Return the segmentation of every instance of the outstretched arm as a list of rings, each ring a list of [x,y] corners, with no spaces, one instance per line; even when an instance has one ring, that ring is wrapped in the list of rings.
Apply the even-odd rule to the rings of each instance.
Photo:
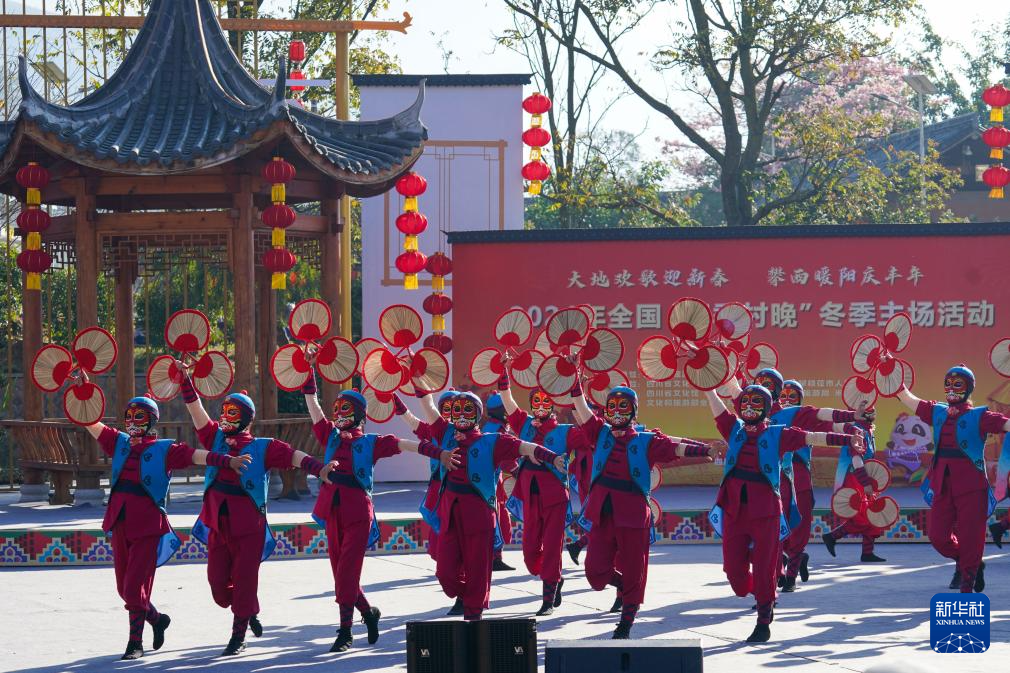
[[[178,369],[183,372],[183,381],[181,385],[181,390],[186,407],[191,417],[195,428],[199,430],[204,427],[210,422],[210,418],[203,406],[190,378],[188,371],[185,366],[181,361],[176,360],[175,364]]]
[[[558,471],[563,473],[567,471],[563,455],[556,454],[541,446],[523,440],[519,445],[519,453],[529,458],[536,464],[540,464],[544,462],[552,463]]]
[[[192,455],[192,462],[197,465],[209,465],[217,467],[227,467],[238,473],[239,473],[252,461],[252,457],[247,454],[242,454],[234,456],[222,453],[216,453],[201,449],[195,449]]]
[[[458,446],[451,450],[443,450],[430,441],[426,440],[419,441],[411,440],[399,439],[397,443],[400,450],[417,453],[426,457],[438,460],[448,470],[452,470],[458,467],[461,463],[459,456],[460,449]]]
[[[306,405],[313,425],[325,419],[325,414],[320,406],[316,395],[317,391],[317,386],[314,368],[310,368],[310,374],[308,379],[301,389],[304,396]]]
[[[434,399],[434,393],[430,393],[422,390],[417,390],[416,395],[420,401],[422,409],[422,414],[426,423],[434,423],[440,418],[440,414]]]
[[[704,391],[713,417],[717,417],[728,411],[723,400],[722,399],[715,390]]]
[[[913,394],[912,394],[910,390],[903,385],[898,391],[896,396],[908,409],[914,413],[917,411],[918,407],[922,400]]]

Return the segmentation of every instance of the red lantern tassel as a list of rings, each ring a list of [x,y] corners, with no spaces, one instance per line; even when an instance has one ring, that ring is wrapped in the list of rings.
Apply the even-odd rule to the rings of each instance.
[[[418,290],[418,279],[416,273],[404,274],[404,289],[409,290]]]
[[[281,290],[286,289],[286,280],[287,274],[284,272],[276,272],[271,274],[271,289],[277,290]]]
[[[989,197],[991,199],[1004,199],[1004,189],[1001,187],[997,187],[990,190]]]
[[[34,290],[38,291],[41,290],[40,274],[33,272],[28,272],[26,278],[26,290]]]

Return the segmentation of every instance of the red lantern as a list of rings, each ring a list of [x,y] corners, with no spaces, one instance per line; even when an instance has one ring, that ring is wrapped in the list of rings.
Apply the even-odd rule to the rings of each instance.
[[[522,140],[525,145],[539,148],[545,146],[550,143],[551,139],[550,133],[542,127],[537,126],[527,129],[522,135]]]
[[[524,165],[522,169],[522,176],[526,179],[532,182],[541,182],[549,178],[551,173],[549,166],[542,161],[533,161]]]
[[[433,348],[444,354],[448,354],[452,349],[453,343],[451,338],[444,334],[430,334],[423,342],[425,347]]]
[[[444,294],[436,292],[426,297],[423,302],[422,306],[424,311],[432,315],[444,315],[450,313],[453,307],[453,303],[450,297]]]
[[[428,257],[425,268],[428,273],[437,276],[446,276],[451,274],[452,270],[452,263],[451,258],[441,252],[438,252]]]
[[[290,80],[296,80],[301,81],[306,79],[303,72],[301,70],[295,69],[290,72],[289,77]],[[303,85],[297,84],[293,84],[288,87],[294,92],[298,92],[303,91],[306,87]]]
[[[297,257],[285,248],[271,248],[264,253],[263,260],[263,267],[272,274],[271,279],[271,289],[286,289],[286,274],[293,268],[297,261]]]
[[[47,212],[38,208],[28,208],[21,211],[17,218],[17,225],[22,230],[29,233],[36,232],[40,233],[46,230],[51,224],[51,217]]]
[[[1001,108],[1010,105],[1010,89],[1008,89],[1001,83],[988,88],[984,91],[982,96],[985,103],[991,107],[996,108]]]
[[[427,185],[426,181],[422,176],[412,171],[405,174],[397,181],[395,186],[398,193],[407,198],[420,196],[426,191]]]
[[[294,166],[280,157],[275,157],[265,165],[262,171],[262,176],[265,181],[271,184],[285,184],[294,179],[296,172]]]
[[[304,41],[298,40],[292,40],[289,44],[289,60],[293,62],[299,63],[305,60],[306,50]]]
[[[417,273],[424,269],[426,261],[426,255],[415,250],[409,250],[399,255],[396,259],[395,263],[398,270],[404,274],[404,288],[410,290],[417,289],[418,285],[417,277]]]
[[[983,142],[991,148],[990,154],[990,158],[999,159],[1003,158],[1003,148],[1010,144],[1010,131],[1002,126],[995,126],[987,129],[982,135]]]
[[[48,270],[52,263],[52,257],[45,251],[40,249],[38,250],[24,250],[16,257],[16,263],[21,270],[27,273],[32,273],[39,274]]]
[[[285,229],[291,226],[296,220],[296,214],[294,210],[285,204],[272,204],[264,209],[262,213],[262,220],[265,225],[271,228],[278,228]]]
[[[1000,165],[1001,166],[992,166],[983,173],[982,178],[984,183],[991,188],[990,194],[990,198],[1004,198],[1004,189],[1010,182],[1010,169]]]
[[[16,180],[20,186],[26,189],[36,189],[40,190],[47,186],[50,179],[50,175],[49,171],[35,162],[30,162],[16,172]]]
[[[408,236],[415,236],[425,231],[428,223],[426,216],[416,211],[409,211],[401,214],[397,217],[395,223],[398,230],[402,233]]]
[[[535,115],[544,113],[550,110],[552,105],[550,99],[541,93],[537,92],[529,96],[523,101],[522,106],[527,113]]]

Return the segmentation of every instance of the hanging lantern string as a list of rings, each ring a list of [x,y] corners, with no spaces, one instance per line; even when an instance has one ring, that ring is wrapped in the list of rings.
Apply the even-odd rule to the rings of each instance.
[[[1004,148],[1010,145],[1010,131],[1003,126],[1004,116],[1003,108],[1010,105],[1010,91],[1001,82],[984,90],[982,97],[984,102],[991,108],[989,117],[993,125],[982,134],[982,139],[985,144],[990,147],[990,158],[995,162],[983,173],[982,180],[990,188],[989,199],[1004,199],[1004,189],[1010,182],[1010,170],[1003,166]]]
[[[271,289],[286,289],[286,280],[288,272],[292,269],[297,261],[297,257],[286,248],[286,229],[296,221],[296,213],[286,202],[286,184],[294,179],[296,171],[294,166],[278,155],[265,165],[262,172],[263,179],[271,185],[271,204],[262,213],[262,221],[271,228],[271,249],[264,254],[263,261],[264,268],[271,272]]]
[[[26,273],[26,290],[41,291],[41,275],[52,266],[52,256],[41,248],[41,234],[51,225],[51,219],[48,213],[41,208],[41,190],[49,184],[50,174],[47,169],[32,161],[18,171],[16,175],[16,181],[26,191],[25,204],[17,218],[17,224],[21,234],[24,238],[22,252],[18,255],[16,262],[19,268]]]
[[[527,97],[522,103],[523,109],[531,115],[531,126],[522,135],[523,143],[530,147],[529,161],[522,167],[522,177],[529,182],[527,192],[534,195],[541,193],[542,184],[550,175],[550,168],[542,159],[542,148],[551,142],[551,135],[543,126],[543,114],[549,111],[552,105],[550,99],[538,92]]]
[[[426,217],[418,211],[418,197],[427,190],[427,182],[423,177],[413,171],[409,171],[398,180],[395,186],[398,193],[404,197],[404,212],[398,216],[395,223],[398,230],[404,235],[403,252],[396,259],[396,267],[404,276],[404,290],[418,290],[417,274],[425,268],[427,257],[419,251],[418,236],[426,230],[428,222]]]

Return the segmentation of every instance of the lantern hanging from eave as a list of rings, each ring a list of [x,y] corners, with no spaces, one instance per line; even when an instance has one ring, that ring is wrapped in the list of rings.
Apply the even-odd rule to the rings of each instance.
[[[1001,165],[989,167],[982,175],[983,182],[990,187],[990,191],[989,198],[998,199],[1004,198],[1004,189],[1010,182],[1010,170]]]
[[[397,192],[404,197],[404,212],[398,216],[395,223],[397,228],[404,236],[403,253],[396,260],[397,267],[404,275],[404,288],[408,290],[418,289],[417,273],[424,269],[427,258],[419,252],[418,237],[427,228],[428,218],[418,211],[418,197],[426,191],[427,185],[426,180],[414,171],[409,171],[398,179],[395,186]]]
[[[17,224],[23,239],[23,249],[16,259],[17,265],[26,275],[26,290],[41,290],[41,274],[47,271],[52,263],[52,257],[41,249],[41,233],[49,227],[51,222],[50,215],[41,209],[41,190],[49,184],[50,175],[47,169],[35,162],[30,162],[16,172],[16,181],[26,192],[25,203],[17,218]]]
[[[541,192],[542,182],[548,178],[550,174],[549,168],[542,160],[542,148],[550,143],[551,135],[543,126],[543,119],[542,115],[551,109],[551,102],[549,98],[538,92],[527,97],[522,104],[523,109],[531,115],[531,126],[522,135],[522,140],[524,144],[530,147],[529,162],[523,167],[522,175],[529,183],[527,192],[535,195]],[[543,177],[529,177],[536,174]]]
[[[1010,89],[1007,89],[1001,82],[995,85],[986,89],[983,93],[983,101],[992,108],[990,112],[990,122],[1002,122],[1004,118],[1003,112],[1003,108],[1010,105]]]
[[[275,156],[262,170],[262,178],[271,185],[271,205],[264,210],[261,216],[264,224],[271,228],[271,249],[264,253],[263,266],[271,272],[271,289],[286,289],[287,274],[297,261],[297,257],[286,248],[286,237],[285,230],[296,221],[296,212],[286,204],[286,185],[294,179],[296,172],[295,167],[281,157]]]

